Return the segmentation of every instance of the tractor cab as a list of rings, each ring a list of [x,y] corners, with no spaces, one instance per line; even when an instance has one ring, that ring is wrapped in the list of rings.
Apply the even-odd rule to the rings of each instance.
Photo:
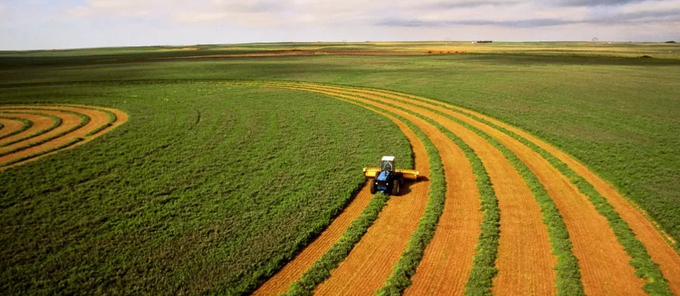
[[[385,171],[392,172],[395,170],[394,163],[395,157],[393,156],[383,156],[382,160],[381,161],[381,171]]]

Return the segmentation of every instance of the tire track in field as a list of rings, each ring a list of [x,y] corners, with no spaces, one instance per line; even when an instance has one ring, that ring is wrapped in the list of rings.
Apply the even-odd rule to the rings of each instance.
[[[410,105],[400,98],[392,95],[378,96],[374,93],[356,91],[351,94],[370,98],[411,110],[437,122],[459,137],[474,150],[482,161],[491,180],[501,209],[500,244],[498,251],[497,266],[499,272],[494,282],[494,290],[519,295],[550,295],[555,293],[555,273],[556,258],[552,255],[546,225],[542,222],[541,209],[530,189],[518,172],[502,153],[483,138],[450,119],[425,109]],[[451,213],[440,218],[440,226],[423,259],[417,273],[413,278],[413,285],[406,291],[406,295],[416,295],[431,294],[435,295],[450,294],[455,291],[463,292],[461,282],[449,280],[458,276],[455,272],[461,269],[459,256],[451,256],[450,246],[459,243],[463,237],[453,235],[454,232],[469,230],[458,218],[465,215]],[[451,258],[448,265],[441,265],[447,258]],[[457,196],[461,200],[470,199],[464,196]],[[443,228],[446,224],[454,226],[449,229]],[[454,211],[456,207],[446,207]],[[471,172],[464,177],[473,176]],[[455,196],[448,200],[456,200]],[[455,176],[460,179],[465,176]]]
[[[24,163],[57,152],[66,148],[71,148],[85,143],[127,121],[127,115],[122,111],[106,108],[96,108],[87,106],[69,105],[50,106],[38,105],[0,105],[0,115],[5,114],[32,121],[33,126],[17,134],[3,139],[2,143],[9,144],[0,148],[0,170]],[[44,116],[40,117],[37,113],[58,117],[62,123],[56,127],[54,120],[45,120]]]

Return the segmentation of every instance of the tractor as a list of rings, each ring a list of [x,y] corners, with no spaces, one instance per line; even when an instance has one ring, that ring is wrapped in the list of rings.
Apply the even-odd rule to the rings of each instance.
[[[380,167],[368,167],[363,169],[364,175],[370,179],[370,191],[372,195],[379,191],[395,196],[398,195],[405,179],[412,180],[417,180],[419,173],[417,170],[400,169],[396,169],[394,162],[396,158],[393,156],[383,156],[380,162]]]

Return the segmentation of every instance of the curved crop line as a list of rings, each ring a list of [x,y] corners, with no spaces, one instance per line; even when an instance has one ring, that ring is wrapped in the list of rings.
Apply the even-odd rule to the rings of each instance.
[[[32,121],[21,118],[13,117],[1,117],[3,118],[11,120],[21,121],[23,124],[22,128],[10,133],[3,136],[0,136],[0,140],[13,136],[22,132],[32,127],[33,126],[33,122]],[[4,113],[1,109],[0,112]]]
[[[668,284],[659,267],[652,259],[644,245],[636,236],[628,224],[620,216],[609,202],[584,178],[573,171],[570,167],[546,150],[542,148],[533,142],[509,130],[484,119],[464,111],[464,109],[443,103],[439,103],[440,106],[468,117],[502,132],[519,141],[545,159],[554,167],[570,179],[573,184],[575,184],[580,192],[589,198],[590,202],[595,206],[598,212],[607,219],[608,223],[614,232],[619,242],[624,248],[631,259],[630,264],[636,271],[636,276],[646,281],[643,288],[648,294],[657,295],[673,295]],[[426,99],[415,96],[408,96],[414,99],[430,103],[431,99]]]
[[[422,218],[420,220],[417,228],[412,235],[405,250],[387,280],[385,285],[376,293],[379,295],[390,295],[401,294],[411,283],[410,278],[414,275],[419,264],[422,258],[426,247],[433,237],[438,221],[442,214],[444,209],[446,196],[446,185],[445,174],[439,150],[434,145],[424,133],[414,126],[411,130],[418,129],[417,135],[425,145],[428,153],[431,168],[430,177],[431,181],[428,196],[428,203]],[[331,90],[322,88],[319,89],[328,92],[341,94],[369,99],[350,92],[351,88],[344,92]],[[413,123],[400,116],[388,111],[385,111],[410,125]],[[313,91],[318,90],[313,87],[310,87],[305,90]],[[483,207],[486,209],[488,205],[483,202]]]
[[[5,128],[4,124],[0,123],[0,131]]]
[[[578,262],[572,251],[572,245],[563,219],[556,206],[534,174],[516,155],[497,141],[478,129],[454,117],[425,106],[418,106],[446,117],[452,120],[479,135],[500,151],[518,171],[532,191],[532,193],[541,207],[543,222],[547,225],[552,247],[553,254],[557,256],[558,262],[556,268],[558,273],[556,277],[558,292],[563,295],[583,295],[583,288],[580,281],[580,274]],[[490,237],[484,238],[485,234],[481,233],[472,274],[467,285],[467,294],[490,294],[491,282],[495,269],[494,265],[495,253],[490,252],[489,247],[495,245],[497,251],[498,241],[492,242]],[[418,115],[436,126],[450,137],[455,135],[431,119]],[[485,245],[481,239],[490,240]],[[483,250],[485,254],[480,254],[478,250]],[[410,103],[405,101],[393,99],[405,103]],[[483,229],[490,226],[483,226]]]
[[[330,272],[334,269],[347,257],[354,246],[358,243],[369,228],[377,218],[380,212],[389,200],[389,196],[385,194],[379,193],[374,196],[366,207],[362,211],[360,216],[356,218],[343,234],[339,240],[330,248],[302,275],[300,279],[292,283],[285,295],[312,295],[315,288],[321,283],[330,277]]]
[[[99,109],[95,109],[97,110],[108,114],[109,116],[109,120],[106,124],[101,126],[85,135],[87,137],[97,134],[102,131],[112,126],[117,121],[117,117],[114,113],[107,110]]]
[[[363,211],[362,216],[353,222],[352,227],[356,224],[365,226],[365,229],[356,229],[362,231],[360,235],[352,235],[360,232],[348,230],[339,241],[308,270],[299,281],[294,282],[287,293],[287,295],[311,295],[315,287],[330,276],[330,270],[336,268],[341,261],[348,255],[352,248],[360,239],[377,217],[378,212],[368,207],[364,211],[371,213],[375,213],[375,218],[369,216],[365,218],[373,218],[369,224],[365,222]],[[445,183],[441,161],[439,157],[432,157],[434,152],[438,156],[438,151],[421,130],[409,121],[391,112],[384,110],[376,111],[375,107],[356,101],[351,101],[347,99],[326,94],[327,96],[361,106],[377,113],[385,113],[396,118],[401,121],[409,127],[423,143],[426,149],[430,164],[436,166],[431,167],[430,176],[431,182],[428,203],[415,233],[422,232],[424,227],[427,228],[429,223],[422,222],[433,218],[438,219],[443,209],[443,205],[445,190]],[[266,86],[280,87],[290,89],[315,92],[314,90],[293,87],[282,85],[268,85]],[[407,251],[419,243],[411,239],[407,247]],[[401,259],[396,266],[408,264]],[[440,198],[432,198],[436,194],[442,195]],[[334,262],[330,262],[329,258],[335,258]],[[436,219],[434,223],[436,226]]]
[[[19,158],[13,160],[3,164],[0,167],[1,168],[7,167],[24,161],[51,153],[59,150],[67,148],[75,144],[84,140],[83,138],[75,138],[69,142],[51,149],[46,150],[38,152]]]
[[[9,146],[19,142],[25,141],[26,140],[46,133],[57,128],[62,124],[62,119],[56,116],[48,114],[42,113],[25,112],[25,114],[29,114],[47,117],[53,120],[53,124],[49,127],[45,128],[27,136],[11,141],[6,143],[0,144],[0,148]],[[23,112],[13,111],[9,112],[7,111],[3,113],[12,114],[22,113]]]
[[[46,138],[42,140],[25,146],[19,147],[13,150],[7,151],[3,153],[0,153],[0,157],[15,153],[46,143],[55,139],[61,137],[74,131],[81,128],[89,123],[90,119],[89,117],[79,113],[70,111],[62,110],[53,110],[58,111],[66,113],[70,113],[78,116],[81,118],[81,122],[77,125],[71,128],[56,135]],[[14,161],[0,165],[0,167],[8,166],[12,164],[17,163],[18,162]],[[74,141],[71,145],[76,143]],[[27,110],[32,110],[30,109],[24,109]],[[47,108],[43,110],[48,110]]]
[[[109,121],[105,124],[90,132],[85,135],[85,137],[88,137],[96,134],[112,126],[118,119],[116,114],[108,110],[102,108],[98,108],[93,106],[73,105],[63,104],[65,105],[53,105],[59,107],[60,106],[78,108],[84,109],[95,110],[100,112],[105,113],[109,116]]]

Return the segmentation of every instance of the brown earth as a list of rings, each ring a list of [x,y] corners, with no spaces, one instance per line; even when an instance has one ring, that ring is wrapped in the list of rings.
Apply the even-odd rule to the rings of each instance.
[[[23,122],[15,120],[9,119],[0,118],[0,123],[4,126],[0,131],[0,137],[10,134],[16,131],[21,129],[23,126]],[[1,117],[4,114],[0,114]],[[11,118],[11,114],[7,114],[10,116]]]
[[[0,157],[0,166],[17,159],[44,152],[49,151],[49,152],[9,166],[3,166],[0,169],[6,169],[62,150],[55,150],[56,148],[69,143],[73,140],[79,138],[85,139],[66,148],[71,148],[85,143],[127,121],[127,116],[124,112],[113,109],[71,105],[67,106],[3,106],[0,111],[29,111],[26,109],[39,109],[39,111],[31,110],[31,112],[37,112],[59,116],[62,120],[62,125],[48,132],[32,138],[0,149],[0,152],[11,151],[29,144],[55,136],[72,128],[81,123],[81,117],[72,114],[59,111],[60,110],[66,110],[76,112],[89,117],[90,121],[84,126],[59,137],[42,144]],[[110,118],[108,114],[99,110],[107,110],[116,114],[117,120],[109,127],[94,135],[85,136],[90,132],[95,130],[109,122]],[[22,131],[21,136],[27,136]]]
[[[645,293],[642,289],[643,281],[635,276],[633,267],[629,264],[630,258],[623,248],[618,242],[605,217],[599,214],[588,198],[579,192],[577,187],[572,183],[546,160],[526,146],[502,132],[471,118],[449,110],[442,110],[448,114],[452,115],[482,130],[496,139],[515,153],[536,175],[554,201],[563,217],[574,246],[573,251],[579,261],[582,275],[582,281],[586,294],[599,295],[607,294],[612,295],[641,295]],[[655,232],[657,237],[662,238]],[[417,104],[427,104],[421,102]]]
[[[10,142],[15,141],[24,137],[35,134],[39,131],[46,129],[52,126],[54,122],[51,118],[41,115],[37,114],[25,113],[3,113],[1,108],[0,110],[0,116],[8,116],[22,118],[30,121],[34,124],[31,127],[25,130],[20,133],[14,135],[0,140],[0,146]],[[19,128],[15,129],[16,130],[20,129],[23,125],[23,123],[16,121],[14,121],[19,123]],[[0,154],[1,152],[4,150],[0,150]]]
[[[555,293],[556,259],[552,254],[546,226],[542,221],[541,210],[531,191],[517,171],[501,152],[484,139],[471,131],[449,119],[436,113],[411,105],[412,101],[401,97],[371,91],[354,91],[353,94],[388,103],[416,112],[437,122],[462,139],[475,151],[482,161],[492,182],[501,211],[500,238],[497,263],[499,272],[494,281],[494,291],[501,291],[518,295],[549,295]],[[451,281],[451,277],[443,277],[441,270],[458,273],[450,275],[458,279],[461,270],[469,271],[472,261],[464,268],[461,264],[462,258],[472,258],[474,248],[465,256],[454,256],[450,266],[441,266],[443,259],[452,255],[461,255],[451,251],[429,252],[432,247],[442,250],[459,248],[465,237],[456,237],[446,232],[469,232],[469,228],[463,226],[465,221],[458,220],[466,217],[465,212],[474,211],[479,205],[474,175],[471,169],[460,172],[451,182],[467,180],[469,191],[463,191],[459,188],[449,188],[448,192],[460,193],[462,200],[470,200],[468,208],[453,215],[442,216],[433,240],[426,250],[426,254],[413,279],[413,285],[406,291],[407,295],[421,295],[462,294],[467,277],[463,277],[461,281]],[[440,228],[447,223],[456,226],[450,229]],[[480,219],[472,227],[479,227]],[[457,209],[446,204],[449,210]],[[342,88],[331,88],[342,92]],[[372,94],[380,95],[390,99],[386,99]],[[458,247],[451,248],[452,244]]]

